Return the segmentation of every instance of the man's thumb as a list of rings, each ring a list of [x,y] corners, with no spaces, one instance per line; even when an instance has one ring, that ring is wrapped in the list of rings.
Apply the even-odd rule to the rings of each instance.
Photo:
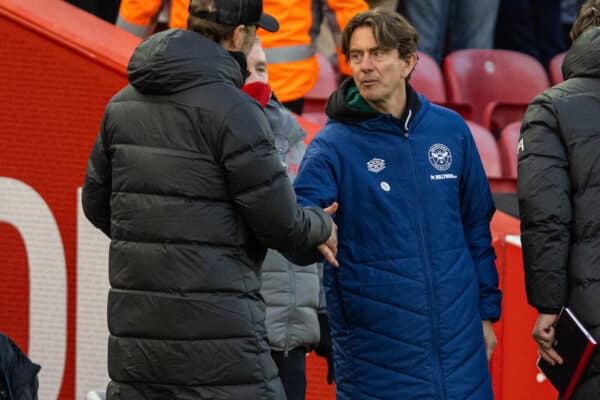
[[[330,206],[324,209],[324,210],[328,215],[332,215],[336,212],[338,208],[338,204],[337,202],[333,202]]]

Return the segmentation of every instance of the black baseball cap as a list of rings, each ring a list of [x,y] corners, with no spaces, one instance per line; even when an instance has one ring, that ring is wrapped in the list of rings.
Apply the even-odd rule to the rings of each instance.
[[[242,25],[256,25],[270,32],[276,32],[279,28],[279,23],[275,18],[262,12],[263,8],[262,0],[191,0],[189,8],[190,15],[224,25],[229,25],[233,26]]]

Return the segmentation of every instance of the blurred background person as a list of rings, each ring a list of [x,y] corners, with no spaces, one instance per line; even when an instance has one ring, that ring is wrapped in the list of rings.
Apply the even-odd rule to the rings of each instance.
[[[485,49],[494,47],[494,32],[498,10],[499,0],[398,0],[397,11],[404,15],[416,29],[419,35],[419,50],[431,55],[438,63],[442,62],[443,58],[447,53],[457,50],[471,48],[478,48]]]
[[[344,1],[336,0],[312,0],[313,26],[311,30],[311,36],[314,43],[321,32],[321,28],[324,21],[331,35],[335,51],[331,60],[332,64],[337,67],[337,71],[341,74],[341,80],[351,76],[351,71],[349,66],[345,57],[341,52],[341,32],[351,18],[356,14],[367,10],[369,6],[364,0],[348,0]]]
[[[187,25],[188,11],[190,0],[121,0],[116,25],[137,36],[144,38],[155,32],[158,24],[163,24],[165,28],[177,28],[186,29]]]
[[[275,17],[280,23],[280,29],[277,33],[261,32],[257,33],[262,40],[262,45],[266,53],[270,84],[280,101],[289,109],[297,114],[302,114],[304,105],[304,97],[313,87],[317,81],[319,69],[318,61],[315,54],[316,46],[311,35],[314,30],[313,23],[313,0],[264,0],[264,11]],[[367,4],[362,0],[327,0],[327,4],[335,14],[337,23],[342,30],[348,21],[357,13],[368,8]]]
[[[351,74],[340,51],[340,32],[348,21],[357,13],[368,9],[368,4],[363,0],[265,0],[264,5],[265,11],[280,21],[280,31],[276,33],[259,31],[267,57],[268,68],[270,76],[270,84],[280,100],[287,108],[298,114],[302,114],[305,95],[312,89],[318,77],[319,67],[316,55],[316,42],[323,18],[323,6],[328,16],[328,23],[334,42],[337,66],[342,74]],[[145,38],[157,30],[165,28],[186,28],[189,0],[122,0],[116,25],[138,36]]]
[[[547,69],[552,57],[566,50],[566,43],[564,37],[561,19],[561,0],[501,0],[495,34],[495,48],[513,50],[533,56]]]

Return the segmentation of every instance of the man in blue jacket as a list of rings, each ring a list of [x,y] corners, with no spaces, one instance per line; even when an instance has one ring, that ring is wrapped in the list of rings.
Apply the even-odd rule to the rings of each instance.
[[[413,90],[407,82],[417,62],[417,33],[401,15],[380,9],[357,14],[343,32],[342,48],[353,73],[329,99],[327,110],[329,121],[308,148],[294,184],[300,203],[324,207],[335,201],[340,204],[334,219],[338,227],[338,268],[326,265],[324,279],[332,335],[338,400],[382,400],[397,399],[476,400],[493,398],[488,362],[496,342],[491,322],[499,320],[501,299],[489,225],[495,209],[483,167],[472,137],[463,119],[454,112],[432,104]]]

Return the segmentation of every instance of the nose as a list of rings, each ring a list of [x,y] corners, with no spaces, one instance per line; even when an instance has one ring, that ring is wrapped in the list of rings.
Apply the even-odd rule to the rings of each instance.
[[[360,64],[360,69],[364,71],[367,71],[372,69],[373,67],[373,61],[370,55],[371,54],[366,53],[362,58]]]

